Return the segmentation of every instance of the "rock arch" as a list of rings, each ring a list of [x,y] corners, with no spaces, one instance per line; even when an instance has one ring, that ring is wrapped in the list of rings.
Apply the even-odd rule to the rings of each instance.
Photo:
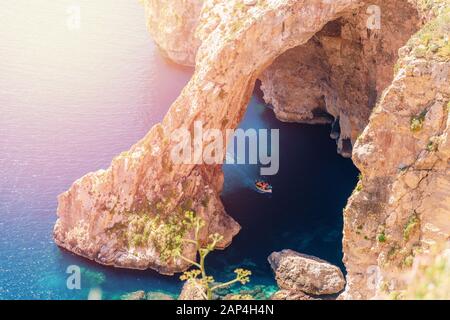
[[[357,6],[359,1],[353,0],[322,1],[316,0],[298,0],[279,1],[260,1],[254,6],[242,6],[239,1],[206,1],[202,18],[209,21],[199,33],[203,40],[197,56],[197,67],[194,75],[161,123],[154,126],[146,136],[128,151],[115,158],[108,169],[89,174],[76,181],[68,191],[59,196],[58,217],[54,230],[54,237],[57,244],[71,251],[106,265],[141,269],[152,268],[166,274],[185,269],[187,265],[181,261],[169,263],[160,260],[157,249],[151,244],[136,248],[119,239],[130,236],[130,219],[138,219],[139,213],[144,212],[151,217],[157,210],[162,217],[170,216],[177,207],[187,206],[193,209],[207,221],[205,232],[218,232],[224,235],[223,247],[227,246],[239,229],[239,225],[225,212],[219,196],[223,182],[223,174],[219,165],[171,165],[169,157],[172,143],[168,138],[175,129],[182,127],[191,128],[196,120],[202,120],[205,128],[233,128],[237,126],[243,115],[257,77],[278,56],[289,49],[306,42],[328,22]],[[186,254],[192,256],[193,248],[187,248]]]
[[[239,230],[239,225],[225,212],[219,196],[224,181],[220,165],[172,165],[169,158],[171,148],[170,133],[181,127],[192,128],[195,120],[202,120],[205,128],[235,128],[241,119],[257,78],[275,59],[288,50],[306,43],[328,23],[359,7],[364,2],[353,0],[260,0],[253,6],[243,6],[240,1],[206,0],[202,12],[201,27],[197,30],[201,43],[197,56],[195,74],[160,124],[155,125],[146,136],[129,150],[116,157],[108,169],[89,174],[76,181],[70,189],[59,197],[58,218],[54,231],[54,237],[57,244],[73,252],[106,265],[142,269],[151,268],[168,275],[189,267],[184,261],[168,262],[161,259],[158,252],[161,242],[133,237],[147,231],[149,226],[155,226],[151,218],[158,214],[168,224],[177,222],[177,208],[192,208],[208,222],[203,237],[208,233],[219,232],[225,236],[222,247],[227,246]],[[419,219],[428,223],[415,236],[414,241],[430,242],[450,235],[444,219],[448,213],[449,186],[448,161],[449,157],[448,116],[444,111],[450,95],[448,91],[449,75],[448,60],[437,59],[439,48],[432,52],[417,39],[403,49],[394,80],[384,93],[367,127],[359,139],[352,133],[352,138],[356,143],[352,158],[365,175],[361,185],[350,199],[344,214],[344,254],[348,272],[345,298],[366,298],[374,296],[379,290],[367,288],[367,268],[371,266],[379,267],[392,248],[376,242],[379,232],[387,232],[393,244],[411,249],[412,243],[402,240],[402,228],[416,208]],[[423,132],[412,134],[409,128],[411,117],[421,112],[425,104],[429,112]],[[422,8],[422,1],[409,1],[418,6],[424,20],[428,20],[449,6],[444,0],[436,2],[439,8]],[[387,280],[402,272],[392,267],[383,266]],[[431,195],[428,190],[430,185],[444,189],[438,195]],[[439,140],[439,151],[428,150],[428,143]],[[404,146],[408,154],[396,154],[392,147]],[[184,255],[193,257],[194,249],[187,247]],[[438,22],[448,26],[448,9],[445,14],[447,20]],[[404,255],[398,255],[397,261],[403,259]],[[386,228],[382,231],[377,228],[381,225]]]

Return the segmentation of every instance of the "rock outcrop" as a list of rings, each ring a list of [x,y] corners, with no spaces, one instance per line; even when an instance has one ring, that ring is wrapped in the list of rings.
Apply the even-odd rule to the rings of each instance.
[[[450,210],[450,101],[450,46],[448,38],[450,27],[450,5],[447,9],[438,11],[438,17],[430,21],[401,49],[394,80],[382,96],[371,117],[368,125],[356,142],[353,157],[354,162],[362,172],[361,179],[344,212],[344,258],[347,269],[347,288],[342,298],[361,299],[382,296],[385,292],[400,290],[406,286],[401,275],[413,264],[415,255],[450,238],[449,214]]]
[[[416,253],[450,238],[450,141],[449,137],[450,63],[449,33],[450,23],[449,0],[372,1],[383,7],[382,17],[388,29],[375,32],[361,29],[365,2],[354,0],[323,1],[319,0],[260,0],[250,6],[239,0],[205,0],[201,12],[194,39],[187,36],[187,47],[177,46],[180,37],[173,41],[163,37],[172,31],[149,27],[159,31],[159,46],[177,61],[188,64],[192,61],[198,44],[195,74],[162,121],[128,151],[115,158],[108,169],[89,174],[74,183],[70,189],[59,197],[58,218],[53,235],[57,244],[73,252],[106,265],[143,269],[150,268],[169,274],[187,269],[188,264],[181,260],[168,260],[161,256],[162,249],[173,246],[173,239],[179,236],[193,237],[180,226],[182,210],[195,210],[207,223],[200,236],[205,240],[208,234],[217,232],[225,237],[219,246],[226,247],[239,230],[239,225],[225,212],[219,196],[224,181],[220,164],[173,164],[169,158],[175,144],[168,138],[178,129],[185,128],[192,132],[196,121],[202,121],[205,129],[234,129],[242,118],[257,78],[261,76],[266,97],[276,106],[278,117],[298,121],[329,121],[328,114],[336,119],[334,137],[339,139],[339,152],[348,156],[353,143],[353,159],[363,175],[344,212],[344,257],[348,275],[343,299],[362,299],[380,296],[385,291],[398,291],[405,286],[400,275],[411,265]],[[307,90],[304,103],[294,106],[295,96],[277,88],[277,77],[293,88],[302,82],[312,90]],[[150,19],[156,19],[155,12],[168,12],[156,1],[145,1]],[[396,51],[418,26],[419,19],[427,24],[399,51],[399,60],[394,68]],[[286,71],[283,62],[306,75],[301,79]],[[187,245],[182,248],[184,256],[195,259],[195,248]],[[191,36],[196,22],[190,20],[185,26]],[[197,7],[198,2],[174,1],[172,5],[185,3]],[[313,75],[330,76],[321,83]],[[418,15],[412,13],[409,2],[417,9]],[[261,75],[278,58],[273,67]],[[404,24],[396,25],[402,18]]]
[[[375,0],[329,23],[306,44],[290,50],[280,56],[260,76],[265,101],[273,106],[276,117],[281,121],[318,124],[333,122],[331,137],[336,139],[339,153],[346,157],[351,157],[353,145],[367,123],[372,110],[384,89],[389,85],[393,77],[393,67],[398,58],[397,50],[419,29],[421,19],[414,5],[404,0],[389,1],[383,0]],[[185,57],[194,57],[200,44],[201,32],[196,33],[196,27],[200,20],[202,0],[191,0],[182,4],[176,1],[170,5],[172,10],[165,10],[164,2],[148,0],[147,8],[159,8],[176,19],[155,15],[155,9],[146,11],[149,29],[162,50],[164,54],[177,63],[194,65],[194,59],[187,63]],[[182,29],[170,27],[174,20],[188,21]],[[207,9],[220,11],[213,7],[204,9],[206,15]],[[213,20],[207,22],[206,26],[215,24]],[[177,49],[170,49],[170,43]],[[378,12],[381,20],[376,20]],[[174,56],[173,51],[179,52]]]
[[[161,300],[167,301],[174,300],[174,297],[166,293],[157,291],[153,291],[155,292],[148,292],[146,295],[146,300],[152,300],[163,301]]]
[[[191,280],[186,282],[185,283],[179,296],[178,300],[206,300],[206,290],[204,286],[197,282],[193,280]]]
[[[141,290],[138,291],[129,293],[128,293],[122,296],[121,295],[121,300],[146,300],[146,295],[145,291]]]
[[[275,274],[277,283],[280,289],[290,292],[289,296],[302,295],[304,294],[317,296],[324,295],[329,295],[338,293],[344,289],[345,285],[345,280],[344,276],[339,268],[325,261],[315,257],[306,255],[290,250],[284,250],[280,252],[275,252],[270,255],[268,260]]]
[[[146,293],[145,291],[141,290],[138,291],[125,294],[120,297],[121,300],[170,300],[174,300],[174,298],[168,294],[161,292],[157,291],[151,292]]]
[[[203,4],[203,0],[172,0],[168,1],[154,0],[139,0],[144,4],[147,27],[152,37],[163,55],[169,59],[181,65],[191,66],[195,66],[195,57],[200,43],[199,39],[195,37],[195,30],[198,24],[201,9]]]
[[[289,290],[280,290],[276,292],[271,296],[270,300],[278,300],[282,301],[287,300],[299,300],[304,301],[319,300],[316,298],[314,298],[301,291],[294,292]]]

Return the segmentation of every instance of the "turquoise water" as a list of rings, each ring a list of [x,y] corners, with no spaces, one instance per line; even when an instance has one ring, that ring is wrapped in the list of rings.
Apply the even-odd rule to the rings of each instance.
[[[101,287],[104,299],[114,299],[125,293],[139,290],[164,292],[176,295],[182,286],[177,277],[161,276],[152,271],[134,271],[103,267],[59,249],[52,241],[52,230],[56,217],[57,195],[69,188],[72,182],[88,172],[107,167],[114,156],[127,149],[145,134],[153,124],[159,121],[192,74],[192,70],[173,66],[162,60],[146,32],[142,7],[135,1],[81,0],[81,28],[75,32],[65,27],[66,9],[73,1],[34,0],[17,0],[4,3],[0,15],[0,165],[2,172],[0,179],[0,299],[86,299],[91,287]],[[225,166],[225,187],[222,197],[227,210],[244,227],[228,250],[214,253],[208,261],[209,270],[219,280],[228,278],[237,265],[253,270],[252,285],[274,285],[273,276],[266,260],[271,251],[289,248],[318,256],[343,267],[341,248],[342,209],[356,181],[357,172],[350,161],[337,155],[335,144],[329,137],[329,127],[279,123],[255,94],[241,126],[245,128],[280,128],[281,165],[279,174],[269,179],[274,187],[274,194],[270,197],[256,193],[252,187],[253,180],[258,177],[258,166]],[[71,265],[81,266],[83,274],[81,290],[68,290],[66,268]]]

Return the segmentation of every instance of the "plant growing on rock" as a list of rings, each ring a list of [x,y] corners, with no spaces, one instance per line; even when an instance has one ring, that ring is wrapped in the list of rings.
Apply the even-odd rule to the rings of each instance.
[[[427,110],[424,110],[418,115],[412,117],[410,121],[410,128],[412,132],[418,132],[423,128],[423,124],[425,120],[425,117],[427,113]]]
[[[405,292],[405,299],[434,300],[448,300],[450,296],[450,249],[443,243],[439,243],[430,249],[428,253],[419,255],[416,261],[417,266],[407,275],[407,284]]]
[[[438,151],[438,144],[434,141],[429,141],[427,145],[427,151],[430,152],[434,152]]]
[[[403,236],[404,240],[407,241],[409,240],[411,235],[419,228],[420,224],[420,220],[416,212],[414,212],[414,213],[408,220],[405,226],[404,225]]]
[[[183,281],[192,281],[198,284],[204,288],[206,292],[204,298],[210,300],[213,298],[213,292],[219,289],[225,288],[237,283],[245,284],[250,282],[251,271],[239,268],[234,271],[236,275],[234,279],[224,283],[216,283],[213,277],[207,274],[205,266],[205,260],[209,253],[210,253],[216,249],[217,245],[223,238],[223,236],[217,233],[209,235],[207,244],[203,244],[199,237],[201,229],[205,226],[205,221],[201,218],[195,215],[195,213],[191,211],[185,211],[185,217],[182,223],[186,228],[186,230],[194,232],[194,239],[181,238],[181,243],[194,245],[196,249],[198,260],[194,261],[184,256],[183,255],[183,245],[179,246],[177,250],[171,250],[170,255],[174,258],[179,258],[195,266],[196,268],[185,272],[179,277]]]
[[[412,266],[414,261],[414,256],[412,255],[408,255],[410,256],[405,257],[403,261],[403,267],[408,268]]]
[[[378,241],[378,242],[383,243],[385,243],[387,241],[387,237],[384,230],[380,233],[379,233],[377,237]]]

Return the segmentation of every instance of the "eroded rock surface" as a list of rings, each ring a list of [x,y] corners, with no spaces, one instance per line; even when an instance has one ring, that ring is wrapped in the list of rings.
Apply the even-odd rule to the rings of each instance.
[[[146,300],[146,293],[142,290],[134,292],[133,292],[125,294],[126,295],[121,296],[121,300]]]
[[[401,49],[394,80],[382,96],[371,117],[368,125],[356,143],[352,158],[362,173],[362,177],[344,212],[344,258],[347,269],[347,289],[342,298],[361,299],[382,295],[405,288],[404,274],[412,265],[417,254],[449,239],[450,233],[449,215],[450,211],[450,141],[449,137],[450,119],[450,49],[448,41],[448,31],[450,27],[450,10],[442,10],[438,18],[432,20]]]
[[[279,290],[271,296],[270,300],[282,300],[280,301],[289,300],[298,300],[303,301],[318,300],[300,291],[294,292],[287,290]]]
[[[206,290],[202,285],[195,281],[194,282],[193,280],[185,282],[179,297],[178,300],[206,300]]]
[[[377,100],[393,78],[393,67],[398,58],[397,50],[419,29],[421,20],[414,4],[404,0],[389,1],[377,0],[364,3],[357,9],[328,24],[307,43],[297,48],[293,48],[276,59],[272,65],[260,75],[265,101],[273,105],[275,114],[279,120],[289,122],[314,123],[312,124],[334,122],[331,137],[337,140],[338,152],[345,157],[351,157],[353,144],[367,124],[371,112]],[[166,19],[170,26],[174,19],[152,14],[153,10],[148,10],[148,24],[156,43],[166,43],[160,46],[168,57],[177,63],[194,65],[194,59],[188,62],[173,55],[167,44],[172,43],[181,56],[195,57],[195,53],[201,42],[209,33],[211,27],[215,27],[216,19],[203,20],[200,29],[207,29],[206,33],[196,28],[200,20],[202,0],[191,0],[181,3],[174,2],[167,14],[178,17],[174,20],[188,21],[184,28],[164,28]],[[206,5],[202,14],[208,16],[208,11],[215,11],[220,16],[220,7]],[[152,5],[146,7],[164,8],[164,1],[147,1]],[[379,9],[380,21],[373,19],[378,13]]]
[[[195,30],[198,24],[201,9],[203,4],[203,0],[139,0],[143,3],[145,10],[147,27],[153,39],[160,49],[161,53],[169,59],[181,65],[191,66],[195,66],[195,57],[200,43],[199,39],[195,37]]]
[[[275,252],[270,255],[268,259],[271,266],[275,274],[277,283],[281,290],[285,290],[291,293],[288,296],[302,295],[304,293],[317,296],[324,295],[329,295],[337,293],[343,290],[345,286],[345,279],[341,271],[338,267],[316,257],[306,255],[290,250],[284,250],[280,252]]]
[[[319,123],[334,122],[331,135],[337,142],[338,152],[345,157],[351,157],[352,146],[367,124],[372,110],[377,100],[393,78],[393,68],[398,58],[397,52],[419,28],[420,18],[414,6],[406,1],[400,0],[392,1],[378,0],[368,2],[357,10],[329,23],[306,44],[290,50],[279,57],[261,76],[262,86],[265,101],[273,105],[277,118],[285,122]],[[380,25],[370,18],[376,14],[376,10],[380,10]]]

